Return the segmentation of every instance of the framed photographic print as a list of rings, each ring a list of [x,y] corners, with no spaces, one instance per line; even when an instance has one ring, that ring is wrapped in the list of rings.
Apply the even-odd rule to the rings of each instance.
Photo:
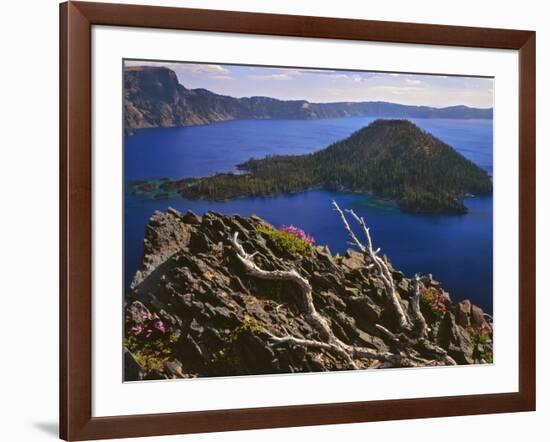
[[[312,425],[535,410],[535,32],[143,6],[68,2],[60,6],[61,272],[60,430],[62,439],[77,440]]]

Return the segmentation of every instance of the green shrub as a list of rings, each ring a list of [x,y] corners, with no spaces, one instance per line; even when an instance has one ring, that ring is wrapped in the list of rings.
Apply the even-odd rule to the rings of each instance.
[[[139,317],[133,317],[127,313],[125,320],[126,329],[124,343],[125,347],[133,356],[136,361],[140,364],[142,368],[148,372],[153,371],[162,371],[164,362],[170,359],[172,355],[172,347],[179,339],[178,333],[172,333],[166,324],[156,315],[151,313],[143,307],[139,312]]]
[[[468,327],[467,330],[474,339],[475,343],[478,344],[485,344],[490,341],[490,331],[486,328],[481,327],[481,328]]]
[[[240,326],[236,327],[231,334],[231,341],[233,342],[244,332],[248,332],[251,334],[257,334],[262,333],[264,329],[260,326],[256,320],[246,315]]]
[[[430,287],[421,289],[420,298],[421,302],[428,307],[433,314],[438,317],[442,316],[446,313],[447,309],[447,297],[442,293],[433,287]]]
[[[311,255],[313,251],[313,244],[301,238],[290,232],[276,229],[265,225],[262,225],[256,229],[257,231],[267,236],[279,247],[294,255],[299,254],[305,256]]]
[[[232,330],[229,336],[229,341],[226,346],[217,352],[215,358],[211,361],[222,373],[227,374],[228,370],[231,373],[238,373],[242,365],[238,354],[235,350],[235,345],[240,336],[244,333],[255,334],[260,334],[265,330],[260,326],[256,320],[246,315],[241,324]]]

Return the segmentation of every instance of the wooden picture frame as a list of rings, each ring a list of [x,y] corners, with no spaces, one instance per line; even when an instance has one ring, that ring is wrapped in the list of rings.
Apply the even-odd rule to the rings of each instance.
[[[527,411],[535,410],[535,159],[535,31],[509,30],[283,15],[97,3],[68,2],[60,5],[60,307],[60,437],[66,440],[99,439],[330,424]],[[519,209],[519,391],[507,393],[342,403],[124,416],[92,417],[92,258],[92,240],[91,47],[91,30],[93,25],[121,26],[317,38],[507,49],[519,51]]]

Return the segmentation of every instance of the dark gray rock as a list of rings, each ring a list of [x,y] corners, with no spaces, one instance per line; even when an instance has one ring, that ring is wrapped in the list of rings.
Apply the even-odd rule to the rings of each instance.
[[[471,334],[466,329],[455,322],[454,316],[451,312],[447,312],[439,327],[437,340],[440,346],[447,351],[452,358],[459,364],[474,364],[474,353],[476,344]]]
[[[471,326],[476,329],[484,329],[489,327],[487,322],[485,318],[483,310],[479,307],[475,305],[471,305]]]
[[[210,211],[200,218],[191,212],[181,213],[172,208],[163,213],[156,212],[151,218],[146,231],[143,262],[126,297],[126,315],[136,322],[143,308],[163,321],[167,328],[165,345],[172,352],[163,359],[160,371],[145,373],[130,356],[124,357],[130,379],[142,379],[340,370],[350,368],[345,361],[331,353],[291,344],[273,345],[267,333],[278,336],[291,335],[299,338],[322,339],[304,317],[305,307],[300,289],[293,282],[264,280],[248,275],[228,241],[229,234],[239,231],[239,239],[248,253],[257,252],[254,258],[257,265],[267,270],[296,270],[312,284],[315,307],[330,324],[335,335],[347,344],[372,348],[386,353],[396,346],[375,327],[378,323],[393,330],[396,321],[387,304],[384,284],[375,271],[367,269],[363,255],[350,250],[344,257],[332,257],[327,248],[317,247],[310,256],[291,255],[256,230],[267,223],[258,217],[224,216]],[[427,362],[434,355],[424,349],[439,345],[460,364],[471,364],[492,353],[492,342],[481,342],[466,329],[470,323],[479,324],[484,312],[467,302],[452,307],[450,297],[448,303],[449,311],[445,317],[427,317],[430,343],[423,348]],[[411,280],[398,270],[392,270],[397,291],[406,310],[412,287]],[[370,366],[374,361],[360,360],[358,366]],[[433,286],[433,278],[422,278]]]
[[[126,349],[124,352],[124,378],[127,380],[144,380],[146,373],[129,352]]]
[[[464,327],[469,327],[471,324],[470,320],[471,314],[471,304],[469,300],[464,300],[456,305],[455,310],[456,319],[458,324]]]
[[[197,225],[201,224],[201,220],[193,211],[189,211],[187,212],[181,216],[181,220],[186,224]]]

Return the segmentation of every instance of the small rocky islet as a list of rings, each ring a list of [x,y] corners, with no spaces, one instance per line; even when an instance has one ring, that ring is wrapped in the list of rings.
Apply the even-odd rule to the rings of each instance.
[[[397,310],[388,296],[387,282],[368,254],[350,250],[343,256],[333,256],[327,247],[306,243],[297,248],[287,241],[278,241],[278,230],[259,217],[245,217],[208,212],[201,217],[170,208],[164,212],[154,212],[145,231],[143,260],[125,297],[125,381],[157,379],[314,372],[356,369],[455,365],[493,363],[492,318],[466,300],[455,304],[442,285],[430,275],[409,278],[393,267],[388,257],[380,257],[388,272],[398,305]],[[268,273],[297,274],[290,279],[266,279],[250,269],[250,265]],[[402,311],[413,325],[404,332],[395,311]],[[311,305],[307,305],[303,285],[296,281],[304,281],[309,288]],[[420,334],[418,326],[420,317],[425,321]],[[415,301],[421,315],[413,316]]]

